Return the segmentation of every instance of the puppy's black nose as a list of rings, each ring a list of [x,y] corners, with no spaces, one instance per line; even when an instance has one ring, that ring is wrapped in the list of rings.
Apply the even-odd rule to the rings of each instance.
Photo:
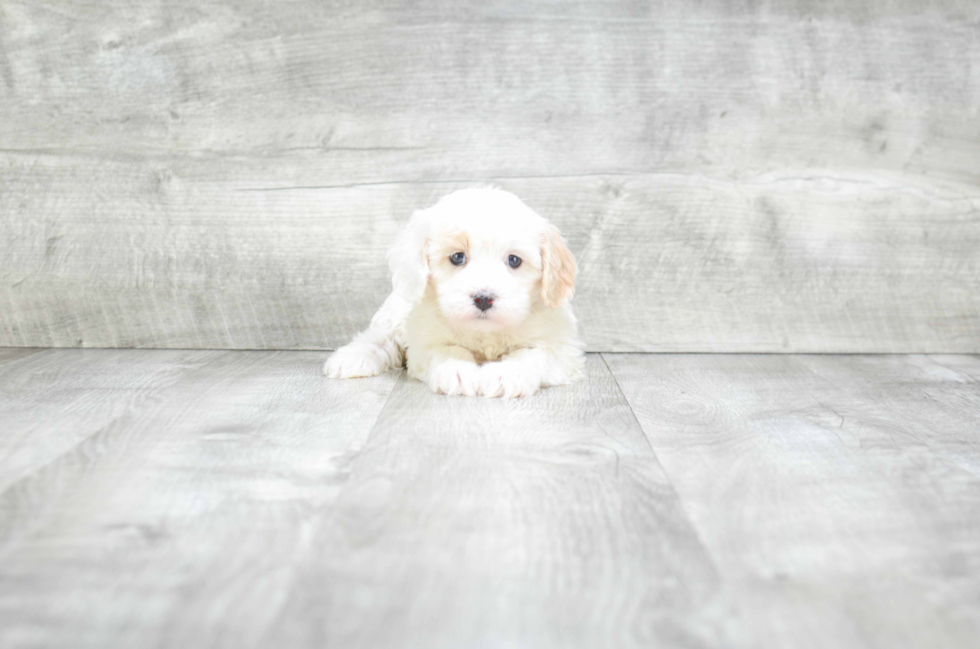
[[[472,296],[475,306],[483,312],[485,312],[493,306],[493,302],[495,298],[494,294],[487,292],[480,292],[473,295]]]

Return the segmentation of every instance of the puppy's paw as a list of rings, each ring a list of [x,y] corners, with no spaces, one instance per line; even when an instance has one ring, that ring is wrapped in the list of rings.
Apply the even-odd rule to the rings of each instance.
[[[387,357],[383,350],[376,345],[364,343],[351,343],[339,349],[328,358],[323,368],[323,373],[330,378],[352,378],[377,376],[386,370],[388,365]]]
[[[478,392],[484,397],[495,398],[499,397],[506,398],[529,396],[535,393],[541,386],[540,378],[534,372],[529,370],[520,363],[514,362],[502,361],[487,363],[480,367]]]
[[[477,394],[478,382],[478,367],[474,362],[451,359],[443,361],[431,369],[427,383],[433,392],[452,396],[456,395],[473,396]]]

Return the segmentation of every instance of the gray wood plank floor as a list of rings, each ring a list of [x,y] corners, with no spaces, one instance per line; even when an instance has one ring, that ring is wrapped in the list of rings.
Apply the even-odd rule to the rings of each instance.
[[[969,647],[980,632],[980,357],[963,356],[590,355],[587,381],[513,402],[438,397],[399,373],[358,381],[329,381],[318,374],[323,353],[291,352],[0,349],[0,645],[7,647],[630,647]]]

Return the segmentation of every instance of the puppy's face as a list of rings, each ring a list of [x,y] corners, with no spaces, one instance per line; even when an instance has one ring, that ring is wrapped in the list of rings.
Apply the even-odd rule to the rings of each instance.
[[[499,228],[453,228],[450,223],[447,227],[433,233],[426,250],[430,285],[434,287],[440,309],[444,317],[455,323],[483,329],[497,329],[515,326],[526,318],[535,299],[540,293],[542,274],[539,243],[527,228],[518,228],[515,233]]]
[[[513,194],[494,189],[471,189],[456,192],[442,199],[436,206],[415,214],[409,226],[393,247],[390,256],[396,290],[411,285],[415,287],[417,300],[426,285],[433,288],[442,317],[456,326],[483,331],[499,330],[519,325],[534,309],[543,306],[558,307],[571,297],[574,288],[575,262],[557,229],[525,205]]]

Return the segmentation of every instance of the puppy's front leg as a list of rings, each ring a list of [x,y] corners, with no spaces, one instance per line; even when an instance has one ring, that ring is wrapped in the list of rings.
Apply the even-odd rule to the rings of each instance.
[[[576,379],[581,373],[584,360],[580,351],[576,349],[574,354],[564,354],[558,350],[538,348],[524,348],[504,356],[502,360],[485,364],[480,367],[479,393],[486,397],[498,397],[509,398],[533,395],[542,386],[566,384]]]
[[[409,375],[426,383],[433,392],[449,395],[461,395],[472,396],[477,394],[479,368],[472,353],[463,347],[455,346],[439,346],[409,351],[408,367]]]
[[[351,343],[340,348],[329,357],[323,368],[324,374],[331,378],[351,378],[376,376],[392,368],[401,366],[403,357],[404,321],[412,304],[393,292],[375,314],[368,329],[356,335]]]

